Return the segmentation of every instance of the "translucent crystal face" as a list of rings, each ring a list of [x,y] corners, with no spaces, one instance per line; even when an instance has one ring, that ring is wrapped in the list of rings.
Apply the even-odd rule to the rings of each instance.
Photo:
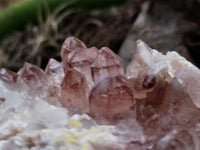
[[[68,37],[64,42],[61,49],[61,57],[64,62],[65,59],[69,60],[71,56],[72,53],[81,49],[85,49],[87,48],[85,44],[76,38],[72,37]]]
[[[48,80],[47,79],[47,77],[43,70],[36,66],[28,63],[25,63],[23,67],[20,71],[18,79],[19,80],[23,79],[25,82],[26,83],[30,86],[36,86],[34,85],[40,82]]]
[[[122,61],[113,51],[106,47],[104,47],[100,49],[98,54],[96,58],[94,63],[92,65],[91,69],[92,73],[92,77],[94,81],[97,81],[101,76],[105,76],[106,75],[111,76],[124,75],[124,73]]]
[[[123,120],[130,117],[130,118],[134,118],[135,116],[134,102],[133,95],[132,91],[128,85],[126,78],[122,76],[118,76],[114,77],[106,77],[98,82],[94,87],[91,92],[89,100],[90,106],[90,112],[93,117],[100,123],[115,123],[119,121],[119,120]]]
[[[199,150],[200,132],[200,83],[200,70],[175,52],[169,52],[165,55],[148,47],[145,43],[140,40],[138,41],[130,63],[124,76],[124,70],[121,59],[108,48],[104,47],[99,50],[95,47],[87,48],[85,44],[79,40],[73,37],[69,37],[64,42],[61,51],[62,63],[50,58],[45,71],[32,64],[26,63],[18,73],[5,69],[0,69],[0,149],[4,150],[11,149],[28,149],[31,147],[34,149],[65,149],[63,148],[78,150],[83,149],[94,150],[131,150]]]
[[[92,64],[95,60],[98,54],[98,49],[94,47],[92,48],[88,48],[77,50],[72,56],[69,60],[67,60],[63,61],[64,66],[64,70],[67,74],[68,70],[69,70],[73,68],[79,72],[80,72],[84,75],[86,79],[90,89],[91,89],[94,84],[93,80],[92,79],[91,66]]]
[[[21,92],[27,91],[27,96],[32,96],[36,95],[41,97],[45,97],[43,96],[46,95],[46,89],[48,88],[47,83],[47,76],[43,70],[36,66],[28,63],[25,63],[23,67],[22,68],[18,73],[17,82],[16,81],[17,89],[18,90]]]
[[[58,74],[58,73],[61,74],[63,73],[63,65],[59,62],[56,60],[52,58],[51,58],[48,63],[45,69],[46,74],[48,75],[55,74],[53,73]]]
[[[15,84],[17,79],[17,76],[19,76],[15,73],[7,69],[3,68],[1,69],[0,70],[0,79],[5,82],[11,84]]]
[[[46,72],[48,79],[46,80],[48,80],[47,84],[48,88],[47,89],[47,94],[48,96],[46,97],[51,97],[56,99],[61,98],[61,84],[63,80],[65,75],[64,73],[63,64],[59,62],[54,59],[50,59],[45,69],[45,74]]]
[[[66,74],[61,86],[62,88],[61,102],[63,105],[64,106],[73,112],[80,113],[88,113],[89,111],[88,93],[89,93],[88,85],[86,79],[84,75],[77,71],[72,69],[73,70],[68,71]]]

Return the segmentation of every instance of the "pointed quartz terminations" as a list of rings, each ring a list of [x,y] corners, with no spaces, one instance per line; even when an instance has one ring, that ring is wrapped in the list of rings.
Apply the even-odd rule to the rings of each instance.
[[[200,70],[185,59],[175,52],[168,52],[167,56],[166,54],[167,59],[172,67],[172,71],[177,80],[181,85],[187,92],[191,98],[193,103],[198,107],[200,108],[200,82],[199,84],[200,78]]]
[[[68,71],[65,76],[61,86],[62,87],[61,96],[62,94],[61,104],[73,113],[87,113],[89,112],[89,108],[88,95],[89,91],[87,82],[85,76],[79,72],[73,69],[72,69]]]
[[[122,66],[122,61],[113,51],[106,47],[104,47],[99,50],[98,49],[94,47],[90,48],[87,48],[82,42],[75,38],[67,38],[64,43],[63,46],[68,48],[62,48],[61,55],[65,73],[72,68],[80,72],[85,75],[87,81],[89,86],[90,90],[94,84],[94,82],[98,80],[99,77],[109,75],[109,76],[124,75],[123,64]]]
[[[40,83],[42,81],[46,81],[47,77],[44,71],[38,67],[32,64],[26,62],[21,70],[20,70],[18,79],[22,79],[30,86],[34,86],[36,85],[32,85],[35,84]]]
[[[87,81],[90,89],[91,89],[94,84],[92,80],[91,71],[91,66],[92,64],[95,60],[98,54],[98,49],[94,47],[90,48],[87,48],[84,43],[83,43],[79,40],[75,38],[69,37],[71,38],[67,38],[63,44],[61,52],[62,60],[64,67],[64,72],[67,73],[69,69],[74,69],[80,72],[84,75],[85,75]]]
[[[158,121],[154,121],[154,127],[157,128],[162,127],[166,129],[167,128],[171,128],[172,125],[176,125],[184,127],[193,127],[198,123],[196,122],[200,122],[200,119],[198,115],[200,112],[200,86],[199,82],[200,78],[200,70],[187,61],[182,57],[176,53],[174,52],[170,52],[166,55],[168,63],[171,68],[171,73],[173,77],[169,83],[168,82],[168,86],[166,89],[162,104],[157,108],[157,109],[159,113],[157,120]],[[155,120],[153,118],[149,120]],[[149,126],[148,122],[146,126]]]
[[[45,94],[47,86],[46,87],[47,80],[47,76],[43,70],[36,66],[28,63],[25,63],[22,69],[20,70],[19,75],[17,79],[17,87],[22,90],[27,90],[30,95],[39,95],[43,97],[43,96],[47,94]]]
[[[196,68],[193,64],[188,61],[183,57],[181,56],[176,52],[172,51],[173,52],[167,52],[166,57],[166,58],[170,67],[170,70],[171,74],[175,75],[182,70],[187,69],[185,68],[191,67],[193,68],[194,67]]]
[[[87,129],[101,130],[102,135],[113,134],[106,138],[111,138],[111,142],[108,147],[104,145],[93,146],[96,142],[92,141],[92,146],[95,149],[103,149],[144,150],[200,150],[200,130],[200,70],[187,61],[176,52],[168,52],[167,55],[163,55],[157,51],[149,48],[144,42],[138,41],[132,61],[128,67],[126,77],[124,74],[121,59],[108,48],[104,47],[99,50],[93,47],[88,49],[86,45],[76,38],[70,37],[65,40],[61,52],[62,62],[50,59],[45,71],[26,62],[23,67],[18,73],[14,73],[6,69],[0,69],[0,86],[1,90],[0,105],[3,111],[10,111],[10,104],[15,105],[21,105],[26,109],[22,113],[14,112],[18,117],[9,114],[4,116],[11,116],[11,120],[18,121],[22,117],[29,122],[34,118],[26,118],[30,115],[27,111],[31,105],[40,103],[44,100],[51,104],[49,108],[54,109],[53,113],[60,109],[60,102],[66,109],[64,112],[66,117],[68,111],[71,116],[68,116],[68,120],[80,121],[84,126],[74,129],[71,124],[66,124],[62,127],[70,127],[70,129],[79,131]],[[43,111],[44,107],[40,104],[37,111]],[[9,103],[9,109],[3,108]],[[9,138],[11,141],[15,136]],[[9,132],[12,132],[9,125]],[[47,118],[52,117],[47,114]],[[15,103],[17,99],[19,104]],[[2,130],[4,133],[4,124]],[[82,140],[81,137],[76,140]],[[105,125],[113,125],[111,126],[103,126]],[[22,99],[25,102],[21,103]]]
[[[162,103],[161,110],[163,111],[170,110],[173,114],[175,116],[173,116],[177,121],[178,125],[185,127],[194,127],[198,121],[199,123],[200,121],[200,119],[198,115],[200,112],[199,97],[195,97],[199,94],[199,92],[193,93],[191,93],[195,95],[191,95],[190,91],[186,88],[188,80],[182,80],[178,78],[173,78],[170,84],[168,89],[167,89],[163,104]],[[198,87],[195,85],[197,85],[195,82],[194,87],[194,88],[199,88],[200,87],[198,84]],[[186,73],[185,75],[187,76],[188,74]],[[187,79],[191,80],[188,78],[187,78]],[[193,82],[192,79],[191,82]]]
[[[69,61],[65,62],[64,63],[64,71],[66,72],[70,69],[72,68],[82,73],[85,77],[87,81],[89,88],[91,89],[94,84],[92,80],[91,67],[92,64],[95,60],[98,54],[98,49],[97,49],[94,47],[86,49],[81,49],[75,52],[74,54]]]
[[[189,95],[192,101],[196,106],[196,107],[200,108],[200,81],[199,83],[200,79],[200,70],[197,68],[193,66],[194,67],[189,67],[183,70],[176,74],[176,77],[180,84],[182,85]]]
[[[113,52],[113,51],[106,47],[104,47],[99,50],[99,53],[97,57],[91,67],[93,80],[96,81],[102,76],[106,76],[107,75],[111,76],[124,75],[124,73],[122,61],[120,57]]]
[[[171,81],[164,97],[163,103],[160,107],[160,114],[162,114],[162,112],[171,111],[173,115],[173,119],[177,122],[176,124],[183,127],[195,127],[196,123],[200,121],[199,115],[200,111],[200,96],[199,92],[200,88],[200,85],[198,81],[200,80],[200,71],[196,68],[188,68],[179,72]]]
[[[0,80],[1,80],[9,85],[9,86],[14,87],[16,83],[17,79],[17,75],[18,76],[16,73],[4,68],[1,68],[0,71]]]
[[[76,112],[80,109],[79,113],[84,112],[88,112],[88,94],[94,85],[94,82],[98,80],[100,77],[108,75],[111,76],[124,75],[123,67],[121,59],[108,48],[104,47],[99,50],[96,47],[88,48],[79,40],[75,38],[67,38],[63,44],[61,53],[63,66],[65,74],[66,74],[64,80],[62,84],[62,103],[64,107],[71,108]],[[71,86],[75,88],[75,89],[71,91]],[[76,108],[77,104],[79,106]],[[78,79],[78,81],[74,81]]]
[[[152,73],[152,69],[151,67],[152,63],[153,63],[151,50],[143,41],[139,40],[138,40],[136,44],[135,52],[133,54],[131,62],[128,67],[127,70],[126,76],[129,78],[137,78],[141,75],[143,76],[147,74],[147,73],[151,71]]]
[[[48,76],[54,74],[61,74],[63,76],[64,75],[63,66],[61,63],[56,60],[52,58],[51,58],[48,63],[45,69],[45,71]]]
[[[66,58],[68,61],[73,54],[75,52],[81,49],[85,49],[87,48],[85,44],[78,39],[74,37],[68,37],[64,42],[61,48],[61,56],[62,60],[65,60]]]
[[[56,60],[51,58],[48,63],[45,69],[45,73],[47,74],[48,80],[48,87],[49,85],[48,92],[48,97],[55,97],[60,98],[61,96],[61,84],[65,75],[64,72],[62,63],[61,63]]]
[[[162,103],[163,97],[164,96],[167,85],[166,78],[169,78],[168,71],[167,63],[164,56],[156,51],[149,48],[145,43],[138,39],[135,51],[131,62],[127,69],[127,73],[126,75],[129,81],[129,82],[133,89],[134,95],[135,101],[136,99],[137,107],[138,119],[140,119],[140,111],[144,111],[140,109],[142,109],[149,105],[156,107]]]
[[[157,108],[160,110],[156,112],[148,118],[143,122],[143,126],[145,130],[146,135],[158,137],[160,135],[165,134],[171,130],[174,126],[177,126],[185,128],[191,128],[195,127],[200,120],[199,116],[200,110],[193,102],[191,98],[185,89],[179,82],[176,78],[173,78],[170,83],[166,91],[163,101],[162,105],[161,105]]]
[[[128,85],[127,80],[126,78],[120,75],[114,77],[108,76],[104,78],[97,83],[96,84],[92,90],[90,95],[89,98],[90,114],[98,123],[103,124],[114,124],[121,120],[123,120],[129,118],[134,118],[135,116],[135,112],[133,95],[132,91]]]

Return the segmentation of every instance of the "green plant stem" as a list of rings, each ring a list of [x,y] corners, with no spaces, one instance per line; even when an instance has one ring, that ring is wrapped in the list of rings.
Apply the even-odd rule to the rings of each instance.
[[[42,12],[46,12],[43,10],[45,10],[44,5],[40,5],[42,0],[25,0],[23,1],[12,5],[6,9],[0,12],[0,38],[7,34],[17,30],[19,29],[23,29],[28,23],[35,21],[39,18],[38,17],[39,6],[42,6]],[[66,3],[70,3],[67,9],[81,8],[88,9],[100,8],[104,7],[108,7],[112,5],[116,5],[124,3],[124,2],[128,0],[46,0],[46,3],[50,9],[50,11],[53,11],[58,6]]]

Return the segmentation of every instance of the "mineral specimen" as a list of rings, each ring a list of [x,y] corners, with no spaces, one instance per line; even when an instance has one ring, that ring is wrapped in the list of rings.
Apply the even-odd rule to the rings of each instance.
[[[104,47],[100,49],[98,54],[96,58],[94,63],[93,63],[91,68],[93,80],[96,81],[102,76],[111,76],[124,75],[124,71],[122,61],[113,51],[106,47]]]
[[[120,75],[118,76],[112,77],[108,76],[99,81],[94,87],[91,91],[90,97],[89,98],[90,108],[90,112],[93,117],[98,122],[102,124],[116,123],[119,120],[121,120],[129,118],[135,118],[135,114],[134,110],[135,110],[134,105],[135,103],[133,98],[133,94],[131,89],[128,85],[128,82],[126,78]]]
[[[79,72],[75,70],[71,69],[71,70],[67,72],[61,86],[62,87],[61,98],[61,102],[63,105],[64,106],[70,110],[71,110],[77,113],[88,113],[89,111],[89,106],[88,95],[89,91],[87,82],[85,76]]]
[[[61,49],[61,56],[62,60],[66,60],[65,59],[69,60],[72,56],[74,52],[79,50],[81,49],[85,49],[87,48],[85,44],[76,38],[72,37],[68,37],[64,42]]]
[[[3,68],[1,69],[0,70],[0,79],[6,83],[10,84],[10,85],[14,86],[17,80],[17,76],[19,76],[17,74],[7,69]]]
[[[45,73],[47,74],[48,80],[48,87],[47,91],[48,90],[47,94],[48,96],[46,97],[54,97],[56,98],[61,97],[61,84],[64,77],[65,76],[62,63],[59,62],[53,59],[50,59],[45,69]]]
[[[72,52],[71,51],[70,55],[72,55],[71,58],[68,61],[67,59],[63,60],[64,68],[65,73],[69,72],[67,71],[73,68],[74,69],[82,73],[85,77],[87,81],[89,88],[91,89],[94,84],[92,79],[91,68],[92,63],[94,62],[98,54],[98,49],[94,48],[92,48],[86,49],[88,48],[84,49],[76,50],[76,52]],[[73,56],[72,54],[71,53],[73,53]]]
[[[122,60],[108,48],[104,47],[99,50],[95,47],[89,48],[79,40],[73,37],[69,37],[64,41],[61,51],[62,63],[50,58],[45,71],[32,64],[25,63],[22,69],[17,73],[11,71],[3,68],[0,71],[0,149],[5,150],[10,149],[14,149],[18,150],[23,149],[55,149],[94,150],[128,150],[132,149],[137,150],[200,150],[200,86],[200,70],[185,59],[175,52],[169,52],[164,55],[150,48],[143,42],[138,40],[135,52],[125,74],[122,65]]]

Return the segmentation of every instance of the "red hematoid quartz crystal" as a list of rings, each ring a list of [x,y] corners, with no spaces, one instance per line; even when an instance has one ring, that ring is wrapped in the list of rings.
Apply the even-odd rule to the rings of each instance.
[[[62,46],[61,53],[62,62],[51,59],[46,67],[45,72],[41,69],[33,65],[26,63],[22,69],[17,74],[6,69],[0,69],[0,78],[7,85],[15,89],[26,89],[30,95],[37,94],[46,100],[53,97],[58,99],[63,107],[67,108],[71,114],[77,113],[81,114],[86,113],[92,117],[98,124],[111,124],[115,125],[121,123],[119,127],[124,129],[128,128],[135,133],[139,133],[144,136],[143,140],[135,135],[128,132],[116,131],[116,134],[131,136],[123,138],[129,140],[128,149],[153,150],[172,150],[170,149],[196,150],[200,150],[200,131],[199,125],[200,121],[200,70],[186,60],[175,52],[169,52],[165,55],[148,47],[145,43],[140,40],[137,41],[137,45],[133,54],[132,60],[126,71],[125,75],[122,60],[108,48],[104,47],[99,50],[95,47],[87,48],[85,44],[79,40],[73,37],[69,37],[64,42]],[[138,129],[134,131],[134,126]],[[133,124],[130,128],[129,124]]]
[[[77,113],[85,113],[89,112],[89,106],[88,95],[89,91],[87,82],[85,76],[81,73],[73,69],[72,69],[67,72],[61,85],[62,89],[62,95],[61,102],[63,105],[64,106],[70,110],[71,110]]]
[[[119,76],[113,76],[115,77],[108,76],[104,78],[97,83],[92,90],[89,98],[90,106],[90,112],[97,122],[104,123],[116,123],[118,120],[135,117],[134,106],[133,94],[131,89],[128,85],[128,80],[124,77],[121,75],[117,75]]]

